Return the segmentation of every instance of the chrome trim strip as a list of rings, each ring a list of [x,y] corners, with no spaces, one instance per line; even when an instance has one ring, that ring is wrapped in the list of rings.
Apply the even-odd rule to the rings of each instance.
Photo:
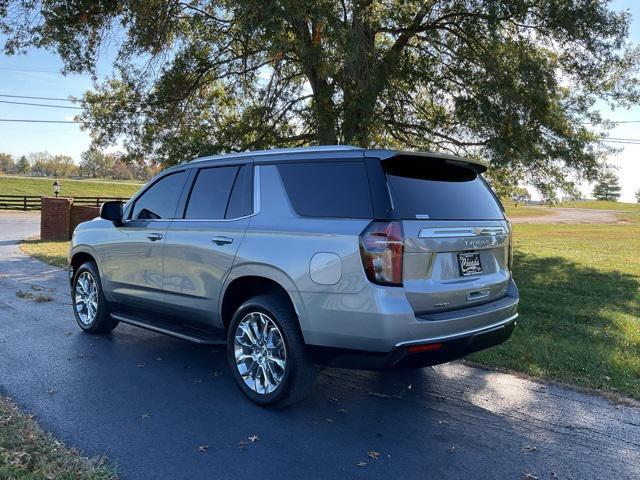
[[[476,334],[491,330],[504,325],[516,319],[520,315],[517,313],[508,318],[487,326],[482,327],[480,328],[437,337],[427,338],[402,342],[395,345],[396,348],[412,345],[430,343],[447,340],[451,340]]]
[[[418,238],[454,238],[476,236],[506,236],[508,232],[504,227],[468,227],[464,228],[454,227],[437,227],[433,228],[425,228],[420,230]]]

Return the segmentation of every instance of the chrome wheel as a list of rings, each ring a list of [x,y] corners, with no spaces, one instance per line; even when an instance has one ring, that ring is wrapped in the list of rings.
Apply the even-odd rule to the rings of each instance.
[[[259,312],[253,312],[246,315],[239,323],[236,329],[234,343],[235,360],[238,371],[244,382],[250,389],[260,394],[269,394],[276,390],[283,380],[286,366],[286,348],[281,331],[272,319],[266,314]]]
[[[94,278],[90,272],[85,271],[81,273],[77,280],[75,287],[75,306],[78,317],[83,325],[90,326],[96,317],[98,309],[98,299],[97,284]]]

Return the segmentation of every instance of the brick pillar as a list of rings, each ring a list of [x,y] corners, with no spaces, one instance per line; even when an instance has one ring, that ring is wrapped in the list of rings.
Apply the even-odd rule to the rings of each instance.
[[[77,225],[83,222],[88,221],[100,216],[100,207],[94,206],[89,206],[71,205],[70,221],[70,225],[69,230],[71,236]]]
[[[42,197],[41,218],[41,231],[40,236],[42,240],[70,240],[70,215],[73,199],[61,197],[57,198],[53,197]]]

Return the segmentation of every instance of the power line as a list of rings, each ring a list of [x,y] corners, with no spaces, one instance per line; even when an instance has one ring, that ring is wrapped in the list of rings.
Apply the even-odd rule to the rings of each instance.
[[[55,97],[46,97],[30,96],[14,95],[4,94],[0,94],[0,97],[12,98],[27,99],[43,100],[60,101],[64,101],[74,103],[80,102],[76,99],[74,99]]]
[[[45,123],[70,124],[74,124],[89,123],[87,122],[74,121],[60,120],[48,120],[26,119],[1,119],[0,117],[0,122],[8,122],[31,123]]]
[[[8,101],[4,100],[0,100],[0,103],[7,104],[23,105],[43,107],[57,108],[68,109],[75,109],[82,110],[82,107],[68,106],[56,105],[36,103],[24,102]]]
[[[627,120],[625,121],[604,121],[601,123],[621,124],[636,123],[640,123],[640,120]],[[580,124],[585,125],[591,125],[595,123],[593,122],[583,122]]]
[[[71,72],[67,74],[64,74],[60,71],[47,70],[33,69],[11,68],[5,67],[0,67],[0,71],[9,71],[21,73],[42,73],[62,75],[64,76],[71,75],[86,76],[89,74],[81,73]],[[106,77],[109,75],[101,74],[96,74],[94,75],[102,77]]]

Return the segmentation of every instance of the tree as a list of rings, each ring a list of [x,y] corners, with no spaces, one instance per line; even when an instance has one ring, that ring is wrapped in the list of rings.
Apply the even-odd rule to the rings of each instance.
[[[104,153],[94,147],[82,153],[82,159],[80,163],[80,169],[83,175],[95,178],[107,178],[112,176],[114,165],[117,158],[113,155]]]
[[[601,175],[593,190],[593,195],[597,200],[608,201],[617,201],[620,196],[621,187],[619,185],[617,176],[613,171],[608,171]]]
[[[11,154],[4,153],[0,153],[0,173],[10,174],[15,172],[15,166],[13,158]]]
[[[94,72],[100,51],[119,34],[115,77],[97,83],[94,91],[85,93],[81,119],[90,131],[96,148],[123,142],[129,155],[153,158],[167,166],[202,154],[277,146],[346,143],[364,146],[437,150],[489,159],[497,178],[528,182],[549,198],[557,188],[572,189],[569,178],[595,180],[609,150],[598,140],[607,125],[595,106],[625,107],[638,102],[640,89],[634,73],[639,65],[639,50],[628,42],[630,13],[610,11],[607,0],[352,0],[336,1],[266,0],[157,0],[120,2],[0,0],[0,27],[5,33],[4,52],[12,55],[36,46],[59,52],[67,72]]]
[[[30,164],[26,156],[22,155],[16,164],[16,173],[24,175],[28,174],[30,171]]]
[[[640,203],[640,188],[639,190],[635,192],[635,195],[637,203]]]

